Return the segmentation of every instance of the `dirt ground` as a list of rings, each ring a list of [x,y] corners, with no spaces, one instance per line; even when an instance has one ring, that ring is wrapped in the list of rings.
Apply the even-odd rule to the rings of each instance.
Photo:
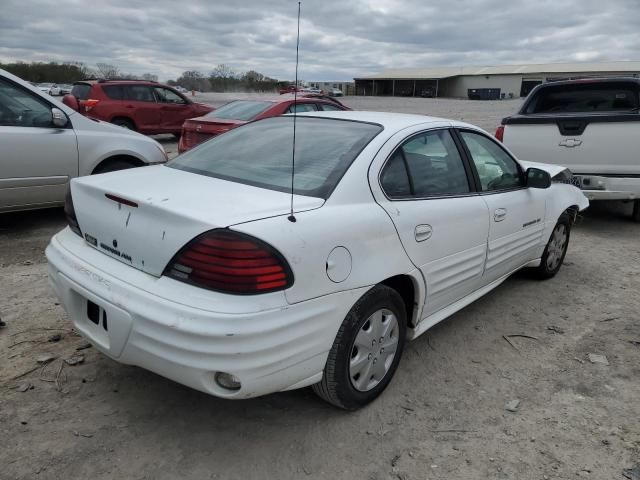
[[[49,290],[44,249],[50,237],[65,225],[61,209],[0,216],[0,315],[8,326],[0,331],[0,479],[177,479],[283,479],[322,478],[431,480],[440,479],[624,479],[623,471],[640,463],[640,274],[640,226],[628,220],[628,206],[614,204],[593,206],[574,228],[565,264],[554,280],[534,281],[525,273],[516,274],[496,290],[441,323],[408,346],[392,384],[375,403],[351,414],[327,406],[307,389],[234,402],[207,396],[135,367],[120,365],[91,349],[75,350],[86,342],[73,333],[65,313]],[[517,101],[494,102],[418,99],[346,98],[345,103],[356,108],[410,111],[460,118],[492,130],[501,117],[517,108]],[[609,365],[591,363],[588,354],[605,355]],[[84,362],[71,367],[62,360],[82,354]],[[521,400],[515,413],[505,409],[507,402]],[[40,368],[36,360],[47,355],[55,358]]]

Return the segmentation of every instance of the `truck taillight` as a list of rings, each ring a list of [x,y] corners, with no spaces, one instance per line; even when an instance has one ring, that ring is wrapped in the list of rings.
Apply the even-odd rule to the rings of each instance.
[[[182,248],[169,263],[163,274],[173,279],[211,290],[230,294],[247,295],[266,293],[285,289],[293,285],[293,275],[287,262],[279,252],[264,242],[252,236],[224,229],[216,229],[198,236]]]
[[[497,127],[495,134],[495,138],[501,142],[503,142],[504,132],[504,125],[501,125]]]
[[[83,237],[75,212],[70,187],[69,187],[66,194],[65,198],[64,211],[68,225],[72,231],[81,237]]]

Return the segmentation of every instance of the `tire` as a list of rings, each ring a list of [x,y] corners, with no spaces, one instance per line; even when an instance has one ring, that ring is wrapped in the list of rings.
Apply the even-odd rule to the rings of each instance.
[[[127,169],[134,168],[137,166],[131,162],[124,160],[114,159],[116,160],[107,161],[101,164],[94,170],[93,174],[99,174],[117,171]]]
[[[377,285],[360,298],[345,317],[332,346],[324,369],[322,381],[312,387],[316,394],[333,405],[346,410],[355,410],[373,401],[389,384],[397,368],[404,348],[407,324],[405,304],[399,294],[393,289],[384,285]],[[381,344],[379,336],[385,337]],[[368,347],[370,339],[372,348]],[[390,350],[395,346],[395,351]]]
[[[124,118],[116,118],[111,121],[112,124],[134,131],[136,131],[136,130],[135,126],[131,120]]]
[[[632,219],[632,220],[636,222],[640,222],[640,200],[634,200],[633,204]]]
[[[565,211],[560,217],[552,232],[549,241],[546,246],[541,259],[541,264],[535,270],[536,276],[540,279],[548,279],[554,277],[561,267],[568,248],[570,237],[570,233],[572,222],[571,215]]]

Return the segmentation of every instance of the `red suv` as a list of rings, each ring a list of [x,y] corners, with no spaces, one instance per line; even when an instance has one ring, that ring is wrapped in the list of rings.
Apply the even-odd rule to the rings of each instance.
[[[180,135],[183,122],[187,119],[200,116],[213,111],[212,107],[192,101],[172,88],[155,82],[127,80],[87,80],[74,83],[71,93],[63,97],[63,103],[87,116],[112,123],[145,134],[153,134],[168,133]]]

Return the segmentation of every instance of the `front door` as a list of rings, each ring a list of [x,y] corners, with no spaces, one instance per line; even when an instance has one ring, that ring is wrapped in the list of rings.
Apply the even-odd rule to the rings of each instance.
[[[470,167],[464,163],[448,128],[444,127],[415,133],[383,148],[380,154],[389,156],[380,173],[378,182],[377,173],[369,179],[373,186],[377,182],[382,195],[375,194],[378,202],[387,212],[395,225],[404,248],[411,260],[421,271],[426,281],[427,289],[426,302],[422,317],[429,315],[462,298],[481,286],[488,232],[488,212],[486,203],[474,190]]]
[[[78,175],[78,157],[76,136],[70,122],[63,128],[52,126],[52,105],[42,97],[0,76],[0,211],[21,208],[34,208],[63,202],[67,184],[70,178]]]
[[[544,190],[525,187],[525,177],[523,169],[496,141],[477,131],[461,130],[459,134],[471,159],[476,171],[483,199],[487,205],[490,225],[487,256],[485,268],[485,278],[488,283],[512,272],[538,256],[544,229],[546,203]]]
[[[160,106],[161,118],[161,129],[169,133],[176,133],[180,132],[184,121],[192,117],[192,110],[186,100],[175,92],[165,87],[155,87],[154,91],[157,101]]]

